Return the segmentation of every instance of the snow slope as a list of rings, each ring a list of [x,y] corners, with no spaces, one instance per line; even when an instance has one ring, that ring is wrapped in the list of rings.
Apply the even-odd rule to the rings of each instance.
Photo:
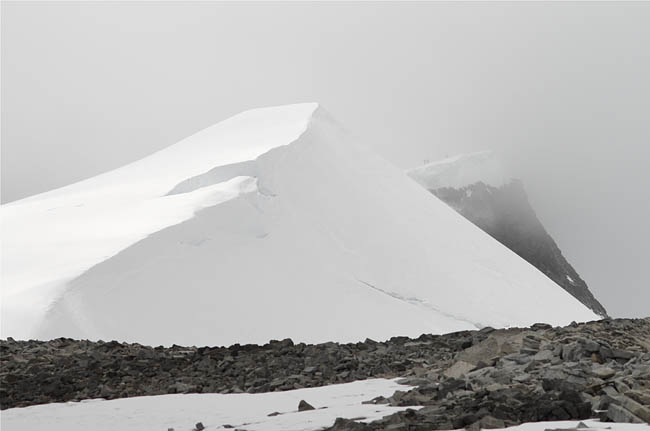
[[[221,344],[259,342],[288,337],[305,342],[346,341],[468,329],[484,326],[528,325],[540,321],[559,324],[599,318],[549,279],[445,205],[397,169],[351,139],[323,109],[312,103],[246,111],[135,163],[76,184],[2,206],[2,336],[49,338],[58,336],[135,341],[150,344]]]
[[[510,182],[511,178],[506,169],[503,162],[497,154],[491,151],[483,151],[474,153],[459,155],[426,164],[406,171],[409,176],[429,190],[444,187],[449,187],[458,189],[479,182],[498,188]]]
[[[250,431],[305,431],[322,429],[332,425],[337,417],[351,418],[362,418],[363,423],[373,421],[395,412],[407,409],[407,407],[392,407],[385,404],[361,404],[378,396],[390,397],[397,390],[408,390],[412,387],[397,384],[395,380],[371,379],[349,383],[288,391],[254,394],[193,394],[150,396],[111,400],[93,400],[78,402],[48,404],[2,411],[1,423],[3,431],[33,430],[66,431],[115,431],[165,430],[172,428],[176,430],[191,430],[197,422],[201,422],[208,430],[227,429],[226,425]],[[298,403],[304,399],[317,410],[297,412]],[[267,416],[275,412],[282,414],[274,416]]]
[[[252,186],[250,178],[233,176],[220,183],[188,193],[164,196],[176,185],[186,179],[220,165],[235,164],[253,159],[273,148],[289,143],[303,132],[315,104],[289,106],[278,109],[254,110],[219,123],[185,139],[177,144],[116,170],[46,193],[3,205],[0,214],[2,241],[2,335],[25,338],[36,335],[35,328],[48,308],[63,291],[67,283],[93,266],[157,231],[191,218],[197,210],[231,199]]]
[[[540,270],[582,303],[602,317],[607,317],[607,312],[603,306],[594,296],[585,282],[565,257],[555,241],[545,228],[530,203],[523,183],[513,178],[506,162],[496,153],[488,151],[457,156],[409,170],[407,174],[459,213]]]

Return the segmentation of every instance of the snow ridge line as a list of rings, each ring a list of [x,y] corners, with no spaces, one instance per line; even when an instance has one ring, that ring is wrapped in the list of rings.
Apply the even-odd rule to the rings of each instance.
[[[255,159],[236,163],[217,166],[201,174],[185,179],[173,187],[165,196],[191,192],[206,187],[223,182],[227,181],[238,176],[245,176],[258,178],[259,172],[257,163],[259,158],[277,149],[287,147],[300,141],[313,123],[314,118],[322,109],[318,104],[316,108],[312,113],[306,123],[304,128],[295,139],[290,141],[283,145],[272,148],[256,157]]]

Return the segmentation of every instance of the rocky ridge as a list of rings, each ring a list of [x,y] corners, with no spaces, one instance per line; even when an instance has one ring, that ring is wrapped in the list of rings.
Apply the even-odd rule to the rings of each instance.
[[[418,386],[409,392],[398,392],[388,399],[377,399],[372,401],[401,406],[424,406],[418,410],[408,409],[367,425],[340,418],[329,430],[405,430],[416,431],[466,428],[472,430],[499,428],[527,422],[596,418],[606,421],[638,423],[650,423],[650,321],[604,321],[553,329],[540,325],[530,330],[513,329],[492,331],[486,339],[458,353],[450,366],[428,371],[423,375],[406,378],[402,382]]]
[[[411,430],[501,427],[530,421],[599,418],[606,420],[633,422],[650,422],[650,318],[644,319],[610,319],[555,328],[541,323],[528,328],[499,329],[487,328],[442,335],[423,335],[415,339],[396,337],[384,342],[371,341],[349,344],[326,343],[317,345],[295,344],[290,340],[273,341],[265,345],[235,345],[228,347],[152,347],[114,342],[96,342],[58,339],[47,342],[0,340],[0,404],[3,409],[38,404],[100,397],[105,399],[172,393],[213,392],[228,393],[277,391],[345,382],[373,377],[404,377],[404,383],[417,386],[409,391],[398,391],[392,396],[367,401],[403,406],[423,406],[392,415],[369,424],[339,418],[331,430]]]
[[[601,316],[607,317],[606,310],[594,296],[583,279],[566,259],[554,240],[544,227],[530,204],[522,182],[514,179],[498,187],[479,182],[459,188],[441,187],[428,190],[459,213],[535,267],[585,305]]]

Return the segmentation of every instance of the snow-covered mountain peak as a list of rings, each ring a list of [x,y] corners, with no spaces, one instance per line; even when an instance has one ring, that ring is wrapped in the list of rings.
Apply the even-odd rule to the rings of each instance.
[[[193,134],[177,143],[122,167],[67,186],[10,203],[2,206],[2,333],[20,337],[34,336],[36,328],[45,312],[65,290],[68,282],[89,269],[155,232],[193,217],[196,211],[231,199],[256,188],[254,176],[245,169],[237,169],[273,149],[291,143],[304,133],[319,107],[317,103],[298,104],[248,110]],[[172,196],[166,196],[179,185],[214,169],[229,170],[228,175],[219,181],[212,181],[208,187],[197,187]]]
[[[428,189],[436,189],[444,187],[461,188],[479,182],[495,187],[499,187],[511,181],[512,177],[501,157],[498,153],[491,151],[482,151],[473,153],[458,155],[429,163],[407,171],[408,175]]]
[[[141,161],[156,165],[166,159],[174,159],[177,163],[171,171],[180,178],[185,179],[192,175],[200,174],[212,168],[252,160],[274,148],[288,144],[296,140],[308,127],[313,117],[319,109],[318,103],[304,103],[291,105],[252,109],[241,113],[196,133],[171,146]]]
[[[554,283],[408,178],[404,173],[354,140],[316,103],[249,111],[217,124],[151,156],[79,183],[2,207],[2,335],[23,338],[67,337],[135,341],[150,344],[222,344],[258,342],[290,337],[297,341],[352,341],[454,331],[485,326],[527,325],[540,321],[558,324],[598,318]]]

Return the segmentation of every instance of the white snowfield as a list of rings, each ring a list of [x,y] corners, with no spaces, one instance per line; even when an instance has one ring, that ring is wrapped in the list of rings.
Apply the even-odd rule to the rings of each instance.
[[[399,170],[350,137],[323,109],[311,103],[248,111],[217,124],[155,154],[121,168],[69,186],[2,206],[2,337],[51,339],[60,336],[160,344],[205,345],[260,343],[288,337],[303,342],[353,341],[446,332],[488,326],[525,326],[539,321],[559,325],[599,318],[544,275],[462,217]]]
[[[484,151],[474,153],[458,155],[430,163],[408,170],[406,174],[429,190],[443,187],[460,188],[479,182],[495,187],[499,187],[510,182],[512,178],[505,164],[498,154],[491,151]]]
[[[397,384],[394,380],[373,379],[342,384],[280,392],[252,394],[192,394],[149,396],[112,400],[91,400],[79,402],[56,403],[3,410],[1,416],[1,427],[3,431],[117,431],[162,431],[172,428],[177,431],[193,430],[196,423],[200,422],[209,430],[224,430],[229,426],[250,431],[302,431],[317,430],[331,426],[338,417],[370,422],[408,407],[392,407],[385,404],[361,404],[379,396],[390,397],[397,390],[408,390],[412,387]],[[301,400],[306,401],[316,409],[298,412],[298,405]],[[267,416],[276,412],[281,414],[273,416]]]
[[[409,391],[410,387],[397,384],[396,380],[372,379],[342,384],[280,392],[253,394],[191,394],[150,396],[111,400],[91,400],[79,402],[56,403],[3,410],[0,417],[2,431],[46,430],[51,431],[144,431],[149,430],[158,431],[172,428],[177,431],[192,430],[197,422],[201,422],[208,430],[233,429],[245,429],[249,431],[280,431],[317,430],[332,426],[337,417],[369,422],[408,408],[418,409],[422,406],[402,407],[393,407],[383,404],[361,404],[378,396],[390,397],[396,390]],[[646,424],[601,423],[595,420],[585,420],[583,431],[648,431],[650,427]],[[528,423],[508,428],[507,431],[544,431],[548,429],[576,428],[580,421],[559,421]],[[315,410],[297,412],[299,400],[305,400],[313,406]],[[281,414],[273,416],[267,416],[276,412]]]
[[[492,431],[535,431],[558,430],[568,430],[578,428],[582,431],[646,431],[650,430],[650,425],[646,424],[617,423],[609,422],[602,422],[593,420],[574,421],[559,421],[537,422],[526,423],[511,427],[491,430]]]

